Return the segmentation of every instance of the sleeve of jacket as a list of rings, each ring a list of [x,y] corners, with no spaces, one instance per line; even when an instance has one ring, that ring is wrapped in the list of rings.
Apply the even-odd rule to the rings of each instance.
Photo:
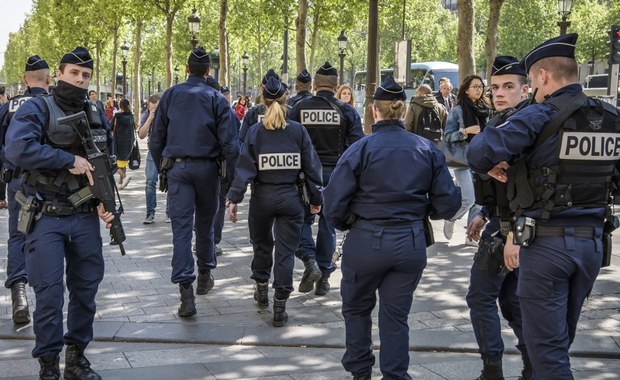
[[[343,231],[351,227],[346,223],[350,215],[350,202],[354,197],[358,187],[357,168],[360,163],[359,153],[362,149],[357,145],[357,149],[348,149],[339,160],[331,175],[330,180],[324,191],[324,200],[323,213],[330,225],[339,230]]]
[[[436,147],[432,146],[431,154],[433,171],[433,178],[430,189],[428,194],[430,203],[430,218],[435,220],[442,219],[450,219],[457,213],[461,206],[461,189],[455,185],[448,170],[443,153]]]
[[[441,129],[445,131],[448,114],[448,113],[445,107],[441,104],[437,103],[435,106],[435,110],[439,116],[441,123]]]
[[[227,194],[227,199],[234,203],[239,203],[243,200],[245,192],[247,191],[247,185],[254,180],[257,174],[257,168],[256,153],[254,149],[254,142],[251,136],[248,134],[246,143],[243,146],[241,154],[240,154],[235,166],[235,172],[232,184]]]
[[[413,132],[414,130],[413,120],[415,120],[414,117],[413,112],[414,114],[414,108],[413,103],[411,103],[407,111],[404,123],[405,130],[410,131],[408,132]]]
[[[304,172],[306,180],[306,185],[309,191],[310,199],[310,204],[315,205],[322,205],[323,201],[322,190],[323,192],[322,177],[322,165],[313,145],[310,137],[305,127],[301,126],[302,136],[302,171]]]
[[[352,144],[365,136],[362,125],[360,116],[356,110],[350,105],[345,103],[346,114],[345,114],[349,121],[347,125],[347,135],[346,137],[348,146],[352,145]]]
[[[8,102],[0,106],[0,166],[4,162],[5,158],[5,154],[4,149],[6,132],[8,128],[8,108],[9,104]]]
[[[227,175],[233,176],[235,174],[231,169],[235,167],[239,154],[239,145],[238,134],[233,119],[235,117],[225,98],[217,94],[215,101],[215,119],[218,139],[221,145],[221,148],[226,161],[227,168],[232,168],[227,171]]]
[[[455,106],[450,112],[447,117],[446,124],[444,132],[444,140],[449,142],[453,142],[465,140],[467,136],[463,134],[460,130],[464,128],[463,123],[464,125],[463,119],[462,110],[460,106]]]
[[[167,130],[169,121],[167,113],[169,105],[170,89],[164,92],[156,109],[151,130],[151,137],[149,143],[149,151],[158,170],[160,172],[160,167],[162,155],[167,139]]]

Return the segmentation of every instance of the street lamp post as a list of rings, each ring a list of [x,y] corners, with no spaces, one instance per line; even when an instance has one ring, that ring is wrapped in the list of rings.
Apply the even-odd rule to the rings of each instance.
[[[213,67],[215,76],[213,76],[217,81],[219,78],[219,53],[219,49],[215,48],[217,49],[214,49],[212,54],[211,57],[211,66]]]
[[[189,30],[192,35],[191,43],[192,47],[192,49],[195,49],[197,45],[198,41],[196,38],[196,34],[199,32],[200,28],[200,17],[198,16],[196,8],[192,8],[192,14],[187,18],[188,22]]]
[[[340,51],[339,55],[340,61],[339,74],[340,78],[339,82],[341,86],[344,82],[344,59],[346,55],[345,52],[345,48],[346,50],[348,40],[344,33],[343,29],[337,39]]]
[[[247,79],[247,74],[249,61],[249,57],[247,53],[247,51],[245,51],[243,57],[242,55],[243,69],[243,94],[245,97],[246,93]]]
[[[558,13],[562,16],[562,20],[557,22],[557,24],[560,28],[560,34],[563,35],[567,33],[567,29],[572,23],[566,19],[571,12],[572,0],[558,0]]]
[[[178,64],[177,67],[176,65],[174,69],[175,75],[175,85],[179,84],[178,83],[179,78],[178,74],[179,70]]]
[[[122,57],[123,75],[123,97],[125,97],[127,93],[127,82],[126,71],[127,59],[129,48],[129,47],[126,41],[124,41],[120,48]]]

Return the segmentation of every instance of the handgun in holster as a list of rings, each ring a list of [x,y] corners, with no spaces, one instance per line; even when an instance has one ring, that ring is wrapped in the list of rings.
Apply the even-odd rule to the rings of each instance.
[[[532,243],[536,235],[536,220],[532,218],[522,216],[517,218],[513,224],[513,244],[525,247]]]
[[[497,233],[489,237],[482,239],[479,248],[474,257],[474,261],[477,267],[491,275],[497,276],[507,272],[504,262],[503,254],[505,243],[500,234]]]
[[[168,185],[167,172],[173,167],[174,163],[174,159],[166,157],[162,157],[160,164],[160,171],[158,176],[159,182],[159,190],[162,192],[168,192]]]
[[[40,218],[40,215],[42,200],[38,194],[36,195],[27,196],[20,190],[15,193],[15,199],[21,206],[18,217],[17,230],[22,233],[27,234],[31,232],[34,226],[34,222]]]
[[[300,172],[298,176],[298,186],[302,203],[306,206],[310,204],[310,198],[308,193],[307,186],[305,178],[305,174],[304,172]]]
[[[610,266],[611,262],[612,248],[612,232],[617,229],[620,225],[620,219],[614,215],[605,221],[603,228],[603,255],[602,260],[601,267],[605,267]]]

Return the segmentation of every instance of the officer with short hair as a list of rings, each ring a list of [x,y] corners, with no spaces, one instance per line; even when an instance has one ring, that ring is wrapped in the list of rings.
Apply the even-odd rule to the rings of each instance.
[[[508,237],[521,246],[519,255],[505,256],[506,267],[520,269],[517,291],[519,296],[523,322],[523,333],[533,368],[533,379],[573,379],[568,352],[574,339],[580,312],[586,296],[591,289],[601,267],[604,253],[610,254],[610,246],[603,242],[603,227],[613,219],[609,205],[614,172],[619,166],[620,123],[618,109],[604,102],[586,97],[578,83],[578,72],[574,54],[577,34],[567,34],[548,40],[528,53],[523,61],[538,103],[527,107],[508,118],[506,122],[475,137],[471,142],[467,158],[472,169],[480,173],[487,173],[501,182],[506,182],[509,205],[516,218]]]
[[[406,95],[402,87],[389,76],[377,88],[374,95],[373,112],[376,122],[372,127],[372,134],[352,145],[341,157],[324,192],[324,214],[331,225],[343,231],[350,230],[343,245],[341,294],[346,333],[346,351],[342,359],[343,367],[358,380],[370,380],[375,359],[372,350],[372,314],[379,292],[379,334],[381,342],[380,361],[381,371],[385,379],[411,379],[407,372],[409,365],[409,329],[407,322],[415,291],[426,265],[426,246],[433,243],[426,240],[424,218],[440,219],[449,218],[459,210],[461,203],[460,189],[454,185],[442,154],[432,142],[405,130],[401,118],[406,106]],[[416,162],[415,166],[405,171],[401,170],[403,162]]]
[[[305,67],[300,72],[297,76],[295,86],[296,95],[288,99],[287,104],[291,108],[301,101],[308,98],[312,97],[311,88],[312,90],[312,77]]]
[[[24,196],[40,199],[41,207],[26,238],[24,249],[29,283],[36,294],[36,309],[33,314],[36,341],[32,354],[41,364],[40,379],[60,379],[59,354],[66,343],[64,379],[101,379],[84,356],[84,350],[93,337],[93,321],[96,310],[95,297],[104,273],[101,235],[95,200],[90,200],[75,208],[68,198],[78,193],[86,186],[93,183],[92,166],[86,158],[79,135],[72,129],[57,123],[57,117],[86,110],[90,120],[92,136],[103,142],[102,147],[111,150],[111,135],[109,127],[101,118],[95,107],[85,100],[93,68],[93,61],[88,51],[80,46],[62,56],[57,74],[58,83],[52,95],[35,97],[21,105],[12,119],[6,135],[6,155],[8,160],[26,172],[22,177]],[[69,292],[67,323],[68,331],[63,335],[64,282]],[[108,227],[114,216],[104,210],[102,203],[97,210]],[[66,262],[66,282],[63,277]]]
[[[243,119],[239,132],[239,142],[243,145],[246,136],[251,126],[261,121],[264,115],[266,108],[264,104],[258,103],[247,111]],[[263,94],[262,93],[265,85],[270,77],[272,77],[277,80],[281,80],[275,71],[273,69],[269,69],[263,78],[259,87],[259,93]]]
[[[468,226],[467,237],[478,242],[483,227],[482,238],[471,269],[469,289],[466,298],[470,311],[471,322],[484,366],[482,373],[476,380],[503,380],[502,361],[504,346],[501,334],[502,327],[498,313],[498,301],[503,316],[513,330],[518,340],[516,348],[521,352],[523,361],[522,380],[529,380],[531,376],[531,366],[523,338],[521,313],[516,293],[518,277],[518,268],[505,268],[503,256],[518,254],[519,246],[514,245],[511,239],[506,239],[510,217],[505,185],[487,176],[475,174],[476,203],[483,206],[481,210]],[[527,103],[528,88],[526,70],[514,56],[497,56],[493,62],[490,86],[496,113],[485,126],[485,130],[502,124]],[[504,228],[500,230],[500,223]]]
[[[196,251],[198,271],[196,294],[205,294],[215,285],[211,272],[217,265],[214,249],[214,219],[218,208],[220,187],[218,163],[218,157],[224,156],[230,177],[239,152],[237,132],[231,119],[230,107],[223,95],[205,83],[209,72],[210,58],[201,46],[189,54],[187,69],[189,76],[186,82],[173,86],[164,92],[157,108],[149,146],[154,161],[160,171],[166,173],[168,185],[168,203],[173,233],[172,282],[179,285],[181,304],[178,310],[180,317],[192,317],[196,312],[193,284],[195,278],[191,244],[194,224],[196,232]]]
[[[7,262],[7,278],[5,282],[5,287],[11,289],[12,307],[12,318],[14,323],[21,324],[30,322],[30,318],[25,286],[27,282],[26,264],[23,249],[26,236],[17,230],[18,217],[21,206],[15,200],[15,194],[21,187],[19,180],[22,168],[17,168],[12,164],[4,159],[4,136],[15,113],[21,105],[30,99],[39,95],[47,94],[47,89],[50,83],[49,67],[45,60],[34,54],[27,61],[22,79],[27,88],[23,95],[18,95],[0,107],[0,115],[2,135],[2,141],[0,153],[0,162],[4,163],[2,170],[2,180],[7,183],[7,197],[9,212],[9,238],[7,242],[8,249]]]
[[[286,119],[286,87],[278,80],[271,76],[263,87],[263,102],[266,107],[264,120],[250,127],[242,153],[237,164],[235,178],[227,197],[229,201],[229,215],[232,222],[237,222],[237,204],[241,202],[249,184],[253,184],[248,222],[254,253],[251,278],[256,281],[254,297],[260,307],[268,307],[268,284],[273,266],[274,277],[273,286],[275,290],[273,312],[273,327],[282,327],[287,323],[286,303],[293,288],[294,253],[299,243],[304,215],[303,201],[308,203],[312,213],[318,212],[322,204],[322,167],[307,131],[301,124]],[[308,199],[299,198],[306,191]],[[302,172],[304,181],[299,181]]]
[[[289,117],[293,120],[301,123],[308,131],[323,166],[323,185],[327,186],[331,173],[339,158],[347,147],[364,136],[360,116],[352,106],[337,99],[335,95],[338,84],[338,72],[328,61],[316,71],[313,87],[316,95],[305,99],[292,108]],[[303,260],[305,268],[299,288],[299,292],[309,292],[313,290],[316,284],[315,294],[321,296],[327,294],[330,288],[329,280],[330,274],[337,268],[332,260],[336,245],[336,233],[334,228],[330,226],[323,214],[319,213],[319,223],[316,244],[313,239],[312,228],[314,221],[314,215],[306,210],[300,246],[296,253],[297,257]]]

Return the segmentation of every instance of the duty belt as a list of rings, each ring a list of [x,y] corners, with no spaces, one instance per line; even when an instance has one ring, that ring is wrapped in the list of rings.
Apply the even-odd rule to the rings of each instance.
[[[1,173],[2,181],[5,182],[10,182],[10,180],[18,178],[22,172],[21,169],[22,168],[10,169],[2,167]]]
[[[567,227],[551,227],[536,225],[536,237],[562,237],[566,235],[566,231]],[[595,232],[594,227],[570,227],[574,229],[574,236],[582,238],[593,239],[595,236]]]
[[[190,157],[187,157],[183,158],[175,158],[173,159],[175,163],[180,162],[199,162],[210,161],[214,161],[217,159],[215,158],[200,158]]]
[[[51,202],[47,201],[42,203],[41,211],[43,214],[57,216],[68,216],[73,215],[77,213],[90,213],[94,211],[94,207],[88,203],[75,208],[70,203],[53,201]]]

